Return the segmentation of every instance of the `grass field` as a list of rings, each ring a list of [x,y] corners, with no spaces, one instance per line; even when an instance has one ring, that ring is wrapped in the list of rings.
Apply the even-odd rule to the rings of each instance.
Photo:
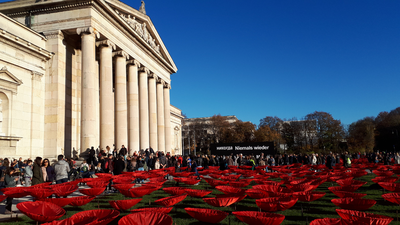
[[[303,218],[301,214],[301,204],[307,209],[308,203],[297,202],[293,207],[285,211],[276,213],[285,215],[285,219],[282,224],[308,224],[313,220],[319,218],[340,218],[335,210],[339,208],[334,205],[330,200],[337,197],[327,189],[333,185],[329,182],[325,182],[315,190],[328,193],[324,197],[310,203],[310,210],[305,209]],[[358,193],[368,193],[363,199],[373,199],[378,202],[366,212],[388,216],[395,219],[389,224],[394,225],[399,224],[396,220],[396,210],[400,207],[384,200],[381,196],[383,192],[381,187],[370,180],[377,175],[371,174],[357,179],[363,181],[369,182],[357,190]],[[177,204],[169,214],[173,219],[173,225],[199,225],[204,223],[192,218],[185,212],[184,208],[188,207],[217,209],[228,212],[235,211],[235,205],[229,207],[221,208],[214,207],[207,204],[200,198],[192,198],[189,196],[184,200]],[[154,192],[150,195],[144,196],[141,202],[130,209],[149,207],[157,207],[154,201],[161,198],[169,196],[161,189]],[[67,218],[78,212],[98,208],[97,199],[84,206],[80,207],[74,207],[68,206],[63,208],[68,212],[61,219]],[[254,199],[247,197],[236,205],[236,211],[255,211],[259,211]],[[117,193],[98,197],[100,209],[113,209],[108,202],[110,200],[117,200],[124,199],[123,195]],[[36,222],[25,216],[20,216],[2,224],[8,224],[12,225],[21,224],[36,224]],[[244,224],[234,217],[236,216],[230,215],[219,224]],[[201,189],[212,188],[203,179],[199,185],[192,186],[180,185],[195,189]],[[129,214],[129,212],[122,212],[119,217],[109,224],[118,224],[119,219],[124,216]],[[205,197],[213,197],[217,194],[224,194],[214,188],[212,193]],[[167,181],[163,187],[175,186],[175,181]],[[246,189],[252,188],[250,187],[256,183],[252,182]]]

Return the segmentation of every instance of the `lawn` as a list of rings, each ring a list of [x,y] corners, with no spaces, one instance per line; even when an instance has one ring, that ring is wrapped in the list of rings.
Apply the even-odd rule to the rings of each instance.
[[[297,202],[293,207],[285,211],[276,213],[285,215],[285,219],[282,224],[308,224],[313,220],[319,218],[340,218],[334,209],[339,209],[330,200],[338,197],[329,191],[328,187],[332,186],[332,182],[325,182],[315,190],[328,193],[322,198],[310,203],[308,211],[308,203]],[[173,210],[168,214],[172,217],[174,225],[197,225],[204,224],[191,217],[185,212],[184,208],[188,207],[201,208],[207,208],[220,210],[228,212],[237,211],[259,211],[254,199],[247,197],[234,206],[219,208],[211,206],[203,202],[201,198],[191,198],[189,195],[186,199],[174,206]],[[371,174],[356,179],[369,182],[357,190],[358,193],[368,193],[363,199],[373,199],[377,201],[376,205],[365,212],[388,216],[394,218],[390,225],[400,224],[396,219],[396,210],[400,207],[384,200],[381,196],[383,192],[381,187],[370,180],[377,175]],[[98,201],[100,209],[113,209],[107,201],[114,200],[126,199],[122,194],[116,193],[107,195],[100,196],[87,205],[80,207],[75,207],[67,206],[63,208],[68,212],[61,219],[67,218],[78,212],[94,209],[98,209]],[[150,195],[144,196],[141,202],[130,209],[149,207],[157,207],[154,201],[161,198],[169,196],[161,189],[154,192]],[[2,224],[8,224],[12,225],[21,224],[36,224],[36,222],[20,214],[20,216]],[[245,224],[236,219],[234,215],[230,215],[219,224]],[[203,179],[199,185],[190,186],[192,189],[201,189],[212,188]],[[118,224],[118,220],[130,212],[122,212],[119,217],[109,224]],[[216,194],[224,194],[214,188],[212,193],[205,197],[215,197]],[[175,181],[167,181],[163,187],[175,186]],[[301,214],[301,207],[302,203],[305,209],[303,217]],[[252,188],[250,187],[256,183],[252,182],[246,189]],[[180,185],[183,186],[189,187],[185,185]],[[338,186],[336,183],[334,186]]]

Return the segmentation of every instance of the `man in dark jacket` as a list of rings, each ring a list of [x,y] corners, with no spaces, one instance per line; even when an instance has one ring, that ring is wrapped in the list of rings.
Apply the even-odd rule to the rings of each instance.
[[[114,175],[118,175],[122,174],[122,173],[125,168],[125,164],[123,156],[119,156],[116,160],[115,158],[114,165],[114,171],[113,169]]]

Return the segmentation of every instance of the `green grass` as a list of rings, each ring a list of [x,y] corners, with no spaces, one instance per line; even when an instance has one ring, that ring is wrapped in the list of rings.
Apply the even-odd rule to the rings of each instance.
[[[305,209],[303,217],[301,215],[301,202],[297,202],[292,208],[282,212],[276,212],[279,214],[285,215],[285,219],[282,224],[304,224],[318,218],[340,218],[334,209],[339,209],[330,200],[337,197],[327,189],[332,185],[329,181],[324,183],[315,190],[328,193],[324,197],[310,203],[310,210]],[[393,225],[400,224],[396,219],[396,210],[400,207],[384,200],[381,196],[383,193],[381,187],[370,180],[376,176],[372,174],[357,179],[369,182],[360,188],[357,192],[362,193],[368,193],[363,199],[374,199],[378,203],[368,210],[366,212],[388,216],[395,219],[389,224]],[[184,200],[177,204],[169,214],[173,219],[173,225],[197,225],[204,224],[191,217],[185,212],[184,208],[188,207],[216,209],[228,212],[235,211],[234,206],[219,208],[211,206],[203,202],[201,198],[192,198],[189,196]],[[150,195],[144,196],[141,202],[130,209],[148,207],[157,207],[154,201],[161,198],[170,196],[160,189],[154,192]],[[84,206],[80,207],[74,207],[68,206],[63,208],[68,212],[61,219],[67,218],[78,212],[93,209],[97,209],[98,205],[97,199]],[[247,197],[236,205],[236,211],[259,211],[254,199]],[[101,209],[113,209],[108,202],[110,200],[117,200],[124,199],[124,196],[118,193],[98,197],[99,205]],[[18,219],[14,218],[8,222],[3,222],[4,225],[8,224],[12,225],[21,224],[37,224],[27,217],[19,215]],[[235,218],[235,216],[230,215],[219,224],[244,224]],[[196,186],[190,186],[190,188],[197,189],[202,189],[211,188],[203,179],[200,184]],[[119,217],[109,224],[118,224],[118,220],[130,212],[122,212]],[[169,181],[164,184],[164,188],[176,185],[174,181]],[[212,193],[205,197],[213,197],[217,194],[223,193],[214,189]],[[246,189],[256,184],[252,182]],[[303,203],[304,208],[307,208],[307,203]]]

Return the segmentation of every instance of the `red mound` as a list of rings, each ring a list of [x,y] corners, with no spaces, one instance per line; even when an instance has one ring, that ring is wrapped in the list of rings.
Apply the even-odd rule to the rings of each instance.
[[[181,195],[177,196],[174,196],[162,198],[155,201],[155,203],[161,205],[165,207],[170,207],[178,203],[183,200],[188,196],[186,195]]]
[[[37,199],[41,199],[46,198],[53,194],[54,192],[53,190],[47,189],[36,188],[34,189],[27,189],[24,191],[33,197]]]
[[[212,206],[219,207],[226,207],[233,204],[239,200],[240,198],[240,196],[233,196],[229,197],[225,197],[207,198],[203,198],[203,202],[204,201],[208,204]]]
[[[41,201],[50,202],[57,205],[61,207],[63,207],[70,204],[70,203],[75,200],[72,198],[43,198],[45,199],[41,199]]]
[[[231,213],[236,216],[239,220],[247,224],[252,225],[266,225],[264,224],[273,225],[278,225],[282,223],[285,218],[285,216],[283,215],[265,212],[247,211],[237,211]]]
[[[400,192],[400,183],[391,183],[379,182],[378,184],[383,188],[389,191],[394,192]]]
[[[326,218],[322,219],[316,219],[312,221],[311,221],[310,225],[350,225],[349,223],[340,218]]]
[[[336,211],[343,220],[352,222],[355,224],[361,224],[382,225],[386,225],[390,223],[393,219],[393,218],[381,215],[378,215],[370,213],[361,212],[353,210],[337,209],[336,210]]]
[[[327,193],[323,192],[311,191],[308,191],[304,192],[294,192],[293,195],[294,197],[298,198],[299,201],[307,202],[311,202],[323,197]]]
[[[229,215],[230,214],[219,210],[208,209],[198,208],[185,208],[185,211],[192,217],[202,222],[211,223],[219,223]]]
[[[353,186],[337,187],[338,186],[334,187],[328,187],[328,188],[331,192],[338,191],[354,192],[361,186],[357,186],[351,185]]]
[[[134,188],[132,187],[136,184],[115,184],[111,186],[113,187],[119,191],[122,190],[128,190],[132,188]]]
[[[256,199],[258,199],[270,197],[268,192],[264,191],[260,189],[247,189],[245,193],[250,197]]]
[[[80,220],[77,218],[86,219],[95,219],[96,221],[96,223],[89,223],[91,224],[102,225],[106,225],[110,223],[112,221],[119,216],[120,212],[116,210],[99,209],[97,210],[89,210],[77,213],[72,216],[71,217],[72,220]],[[75,222],[74,225],[76,224]]]
[[[205,190],[195,189],[191,189],[187,188],[186,190],[185,188],[185,191],[189,196],[194,197],[203,197],[211,193],[213,191],[211,190]]]
[[[295,185],[286,185],[289,189],[295,192],[304,192],[311,191],[315,190],[318,186],[319,185],[302,184],[299,184]]]
[[[399,178],[397,177],[386,177],[382,176],[384,177],[376,177],[373,179],[371,180],[375,183],[383,182],[392,183],[396,182]]]
[[[149,212],[144,211],[142,212],[137,212],[123,217],[119,220],[118,224],[121,225],[172,225],[173,221],[171,217],[166,214],[153,211],[149,211]]]
[[[15,187],[13,188],[8,189],[2,193],[4,194],[4,195],[8,197],[15,198],[21,198],[26,196],[30,194],[26,192],[25,192],[24,188]]]
[[[83,194],[85,195],[94,197],[99,195],[105,191],[105,187],[103,188],[98,188],[82,189],[78,190]]]
[[[356,180],[337,180],[336,183],[337,183],[341,186],[343,187],[344,186],[358,185],[362,185],[360,186],[367,184],[367,182],[364,182]]]
[[[94,197],[88,196],[81,196],[77,197],[70,198],[74,200],[68,205],[75,206],[81,206],[85,205],[94,199]]]
[[[342,198],[338,199],[332,199],[331,202],[335,204],[337,206],[343,209],[354,210],[360,210],[360,211],[369,209],[370,208],[376,204],[376,201],[374,200],[368,199],[348,198]]]
[[[298,199],[297,198],[287,197],[273,197],[269,198],[257,199],[256,202],[257,206],[264,210],[268,212],[283,211],[292,207],[296,203]]]
[[[135,205],[141,201],[143,199],[129,199],[127,200],[117,200],[109,201],[109,204],[115,209],[120,211],[124,211],[127,210]]]
[[[226,194],[238,194],[242,195],[246,193],[245,192],[246,190],[239,188],[232,187],[228,186],[216,186],[215,188],[220,191]]]
[[[334,194],[341,198],[351,197],[352,198],[361,198],[367,195],[368,194],[358,193],[351,192],[341,191],[332,191]]]
[[[391,171],[385,171],[377,170],[373,170],[373,173],[377,175],[378,176],[389,177],[393,175],[394,173]]]
[[[171,211],[173,207],[153,207],[151,208],[143,208],[131,210],[132,214],[134,212],[151,211],[154,211],[163,213],[167,214]]]
[[[256,189],[260,189],[265,191],[274,192],[281,192],[283,189],[284,188],[276,185],[255,185],[251,188]]]
[[[59,197],[67,196],[71,194],[77,190],[78,188],[78,186],[76,185],[61,185],[63,186],[58,186],[53,188],[54,194]]]
[[[400,205],[400,193],[386,193],[388,194],[383,194],[382,197],[388,201],[398,205]]]
[[[25,202],[19,203],[17,204],[17,208],[24,214],[33,220],[40,222],[50,222],[57,219],[61,217],[65,214],[65,210],[58,206],[49,202],[37,201],[35,202]]]
[[[207,183],[213,187],[214,187],[222,185],[228,184],[229,181],[224,181],[212,179],[204,179]]]

